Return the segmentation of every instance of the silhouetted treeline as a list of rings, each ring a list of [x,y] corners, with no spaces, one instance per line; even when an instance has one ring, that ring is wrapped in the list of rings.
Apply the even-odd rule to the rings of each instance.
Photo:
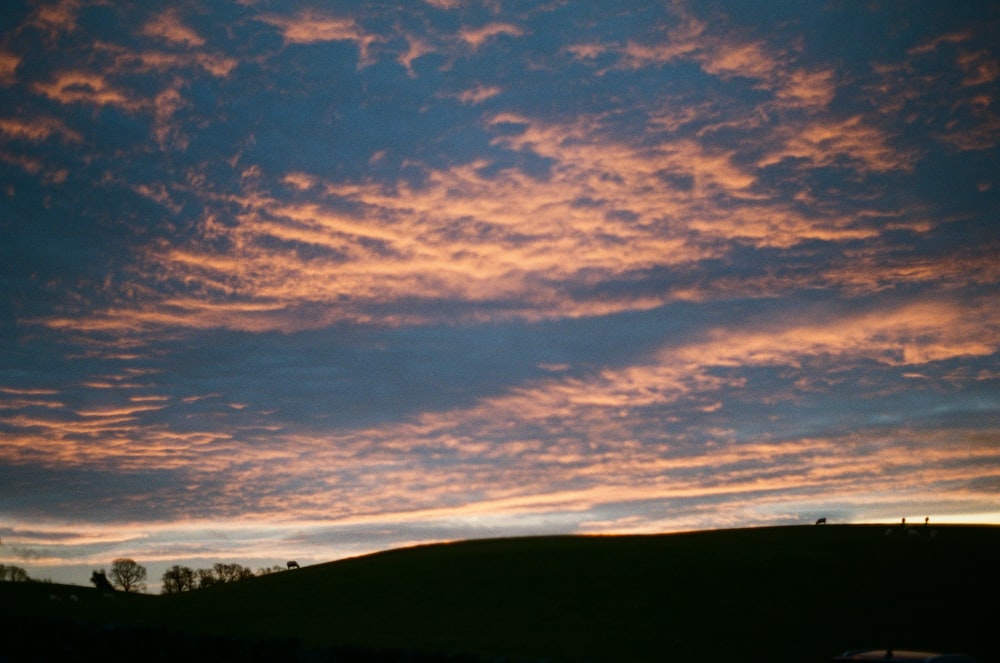
[[[237,564],[215,563],[212,568],[193,569],[187,566],[175,565],[165,571],[162,577],[162,594],[170,594],[191,591],[216,585],[235,582],[259,575],[264,575],[283,570],[282,566],[258,569],[256,575],[250,568]]]
[[[94,570],[90,579],[97,589],[107,592],[118,591],[142,593],[146,590],[147,569],[130,558],[117,558],[112,562],[111,571],[107,573],[104,569]]]
[[[27,582],[32,581],[25,569],[12,565],[8,565],[0,564],[0,581],[15,582]]]

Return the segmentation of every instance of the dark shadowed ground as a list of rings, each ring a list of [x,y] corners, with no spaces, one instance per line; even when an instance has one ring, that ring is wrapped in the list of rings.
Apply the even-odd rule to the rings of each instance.
[[[18,622],[19,656],[39,648],[120,642],[119,655],[155,649],[143,643],[162,643],[163,656],[172,659],[183,653],[197,660],[427,660],[487,659],[573,661],[823,661],[848,648],[883,647],[965,652],[986,663],[999,661],[993,604],[1000,593],[1000,527],[925,527],[831,525],[718,531],[656,536],[602,537],[550,537],[484,540],[404,549],[290,571],[181,595],[104,597],[94,590],[52,585],[7,585],[0,587],[4,623]]]

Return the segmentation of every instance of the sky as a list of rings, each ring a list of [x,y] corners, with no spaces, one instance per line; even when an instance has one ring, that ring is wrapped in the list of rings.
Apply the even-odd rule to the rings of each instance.
[[[984,2],[478,0],[131,2],[113,0],[5,1],[0,19],[0,559],[57,582],[87,584],[91,570],[127,556],[149,568],[151,592],[166,566],[309,564],[424,542],[517,535],[640,533],[828,522],[1000,522],[1000,4]]]

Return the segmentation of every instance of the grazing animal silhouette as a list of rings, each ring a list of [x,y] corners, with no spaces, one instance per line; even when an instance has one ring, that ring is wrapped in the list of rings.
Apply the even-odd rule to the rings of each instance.
[[[299,564],[295,561],[288,561],[286,567],[287,565],[287,569],[296,569],[300,568]]]
[[[827,521],[826,517],[822,517],[818,519],[817,519],[815,523],[817,525],[825,524],[828,522]]]

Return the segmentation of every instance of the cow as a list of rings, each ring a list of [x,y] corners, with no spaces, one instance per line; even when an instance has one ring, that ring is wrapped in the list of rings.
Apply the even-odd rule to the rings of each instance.
[[[817,525],[823,525],[827,523],[827,521],[826,517],[822,517],[818,519],[817,519],[815,523]]]
[[[288,561],[286,565],[288,570],[294,569],[298,569],[300,568],[299,564],[295,561]]]

